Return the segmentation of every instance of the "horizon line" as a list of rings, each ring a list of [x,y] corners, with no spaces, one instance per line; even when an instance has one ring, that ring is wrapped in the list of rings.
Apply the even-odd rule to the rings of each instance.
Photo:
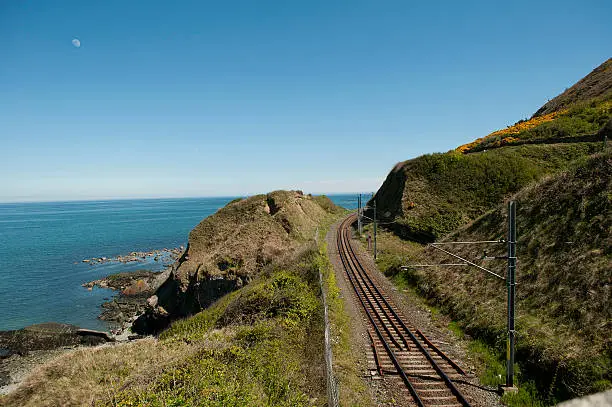
[[[74,203],[97,202],[122,201],[151,200],[169,200],[192,199],[221,198],[235,199],[236,198],[246,198],[257,195],[262,195],[266,193],[256,193],[255,194],[227,195],[188,196],[156,197],[123,197],[105,198],[65,199],[33,200],[26,200],[4,201],[0,200],[0,205],[17,204],[55,203]],[[306,196],[307,194],[318,196],[324,195],[328,196],[349,195],[366,194],[375,193],[375,191],[361,192],[310,192],[306,193],[301,190]],[[286,191],[295,191],[298,189],[286,189]],[[268,193],[282,190],[284,189],[276,189]]]

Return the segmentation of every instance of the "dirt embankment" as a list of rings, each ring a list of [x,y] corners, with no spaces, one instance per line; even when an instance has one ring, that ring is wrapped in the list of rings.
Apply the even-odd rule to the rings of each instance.
[[[259,195],[231,202],[212,216],[205,219],[190,232],[187,249],[173,266],[166,280],[147,301],[147,310],[134,324],[132,328],[136,333],[155,333],[165,328],[172,320],[190,315],[206,307],[222,296],[247,284],[265,266],[274,260],[290,254],[304,241],[313,237],[318,224],[327,214],[336,210],[335,206],[328,198],[305,195],[299,191],[276,191],[265,195]]]

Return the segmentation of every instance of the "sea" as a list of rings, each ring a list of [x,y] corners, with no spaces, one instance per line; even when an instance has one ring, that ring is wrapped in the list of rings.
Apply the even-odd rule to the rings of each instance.
[[[145,252],[186,246],[189,231],[205,218],[215,212],[236,197],[211,197],[206,198],[154,199],[23,203],[0,203],[0,331],[18,329],[33,324],[52,321],[72,324],[85,328],[107,330],[107,324],[97,318],[101,311],[101,304],[116,295],[112,290],[95,287],[90,291],[81,284],[115,273],[143,269],[161,271],[169,262],[149,257],[145,261],[128,263],[110,262],[98,264],[83,263],[84,259],[107,257],[111,258],[136,252]],[[333,202],[348,209],[357,208],[356,194],[329,194]]]

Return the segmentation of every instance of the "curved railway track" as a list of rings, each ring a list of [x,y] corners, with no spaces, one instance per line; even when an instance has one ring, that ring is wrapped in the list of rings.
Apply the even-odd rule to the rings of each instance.
[[[410,396],[419,407],[441,406],[448,407],[472,407],[468,401],[455,386],[451,379],[465,375],[464,371],[437,347],[421,332],[410,325],[398,309],[379,287],[375,284],[366,268],[360,262],[351,243],[351,226],[358,218],[353,214],[346,218],[338,228],[337,241],[338,251],[349,280],[370,324],[368,329],[377,370],[380,376],[388,375],[399,376]]]

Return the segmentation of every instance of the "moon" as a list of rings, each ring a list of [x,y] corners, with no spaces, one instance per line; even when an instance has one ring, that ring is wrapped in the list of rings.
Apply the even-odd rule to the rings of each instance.
[[[74,38],[73,40],[72,38],[72,42],[71,40],[73,46],[77,48],[80,48],[81,44],[80,40],[76,38]]]

